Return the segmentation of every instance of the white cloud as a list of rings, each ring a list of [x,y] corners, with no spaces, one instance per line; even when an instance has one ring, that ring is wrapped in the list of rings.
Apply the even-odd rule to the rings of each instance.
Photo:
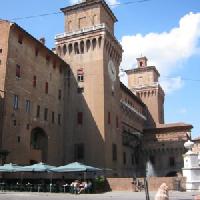
[[[106,0],[106,1],[110,6],[115,5],[121,3],[117,0]],[[85,0],[70,0],[70,4],[76,4],[81,2]]]
[[[70,0],[70,4],[73,4],[71,5],[76,4],[81,2],[81,0]]]
[[[172,28],[169,32],[155,33],[152,32],[145,35],[138,34],[130,36],[123,36],[121,42],[122,46],[124,50],[122,64],[122,69],[129,69],[136,65],[136,58],[142,55],[149,57],[149,65],[155,65],[158,69],[161,74],[165,76],[170,75],[176,67],[181,67],[182,63],[188,59],[193,55],[199,52],[198,40],[200,39],[200,13],[188,13],[180,19],[178,27]],[[180,77],[176,77],[173,81],[163,80],[162,83],[165,88],[165,92],[170,92],[180,88],[183,85]]]
[[[162,87],[168,94],[173,92],[181,88],[183,88],[181,87],[185,84],[184,83],[180,76],[178,77],[165,79],[160,81],[160,83],[162,86]]]
[[[177,112],[180,114],[186,114],[187,113],[187,109],[186,108],[182,108]]]
[[[115,6],[121,3],[117,0],[107,0],[105,1],[109,4],[107,5],[113,6]]]

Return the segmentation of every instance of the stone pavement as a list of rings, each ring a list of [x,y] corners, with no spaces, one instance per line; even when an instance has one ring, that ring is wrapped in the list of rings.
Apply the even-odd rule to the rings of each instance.
[[[65,193],[40,193],[34,192],[36,193],[28,192],[0,192],[0,200],[69,200],[73,199],[88,200],[123,200],[145,200],[145,193],[143,192],[111,192],[100,194],[84,194],[76,195]],[[168,199],[173,200],[193,200],[195,195],[198,193],[192,192],[191,193],[187,192],[175,192],[170,191],[169,194],[170,198]],[[150,195],[150,200],[154,200],[155,192],[151,192]]]

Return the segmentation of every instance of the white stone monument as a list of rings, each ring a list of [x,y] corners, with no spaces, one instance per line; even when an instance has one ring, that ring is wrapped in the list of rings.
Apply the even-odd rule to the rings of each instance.
[[[186,149],[188,149],[187,153],[183,155],[184,159],[184,167],[182,170],[184,178],[185,176],[186,178],[186,191],[192,191],[197,190],[195,191],[200,191],[200,157],[198,153],[196,153],[192,152],[192,148],[194,144],[194,143],[189,140],[184,145]]]

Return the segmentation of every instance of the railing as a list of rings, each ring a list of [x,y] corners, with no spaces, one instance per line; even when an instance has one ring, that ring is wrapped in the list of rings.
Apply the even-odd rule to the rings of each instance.
[[[143,84],[133,88],[134,89],[139,89],[147,87],[156,87],[160,84],[157,82],[150,84]]]
[[[59,39],[64,37],[68,37],[74,35],[76,35],[89,32],[92,31],[103,29],[109,30],[105,24],[106,23],[102,23],[102,24],[95,25],[90,27],[83,28],[79,30],[71,32],[67,32],[59,34],[58,33],[55,37],[55,39]]]
[[[145,120],[147,119],[146,116],[145,116],[137,111],[134,107],[131,106],[123,100],[121,100],[120,103],[131,111],[133,112],[140,117]]]

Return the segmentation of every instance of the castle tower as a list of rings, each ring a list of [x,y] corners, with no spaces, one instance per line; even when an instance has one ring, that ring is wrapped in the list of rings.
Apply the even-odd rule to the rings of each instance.
[[[116,174],[120,174],[121,151],[120,120],[120,84],[118,75],[122,54],[122,50],[121,46],[114,36],[114,24],[117,20],[113,13],[104,0],[86,0],[74,5],[61,9],[65,17],[65,33],[56,36],[56,53],[70,64],[71,71],[66,76],[70,88],[70,93],[66,94],[65,107],[66,118],[65,137],[65,154],[64,161],[78,161],[100,167],[107,167],[116,170]]]
[[[148,126],[153,126],[157,124],[163,124],[164,122],[164,92],[158,82],[158,79],[160,75],[155,66],[149,66],[147,65],[147,61],[148,61],[146,57],[139,57],[141,58],[137,58],[137,68],[132,70],[128,70],[126,71],[128,76],[128,85],[131,90],[136,93],[147,106],[149,114],[148,115],[149,120],[146,120],[150,123],[146,125]]]

